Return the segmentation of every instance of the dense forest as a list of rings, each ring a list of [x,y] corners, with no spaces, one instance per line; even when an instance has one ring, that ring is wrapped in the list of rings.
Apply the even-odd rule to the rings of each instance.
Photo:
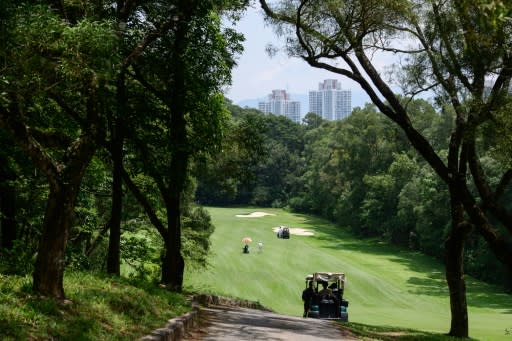
[[[246,1],[127,1],[86,1],[66,2],[44,1],[4,1],[0,9],[2,44],[0,51],[0,127],[1,245],[3,273],[32,273],[34,291],[50,297],[65,300],[63,281],[64,270],[74,268],[100,268],[113,275],[121,275],[121,264],[129,264],[136,275],[158,277],[161,284],[179,292],[182,288],[185,259],[204,261],[208,236],[212,229],[208,216],[202,209],[191,207],[194,184],[189,175],[193,159],[217,151],[229,113],[224,106],[222,89],[231,80],[231,70],[241,49],[242,35],[222,24],[221,20],[236,21],[246,5]],[[145,269],[139,260],[156,257],[157,269]],[[151,225],[152,233],[144,233]]]
[[[241,108],[225,100],[232,117],[226,122],[225,137],[217,154],[195,158],[184,199],[187,204],[183,212],[183,251],[188,267],[205,265],[209,245],[208,237],[214,230],[202,205],[224,206],[243,205],[286,208],[293,211],[321,216],[364,238],[373,237],[443,259],[443,244],[450,221],[447,191],[439,179],[411,146],[402,132],[378,113],[372,104],[355,108],[349,117],[341,121],[326,121],[311,112],[305,117],[302,124],[295,123],[283,116],[266,115],[255,109]],[[37,171],[9,138],[8,134],[3,134],[2,167],[1,179],[2,237],[2,273],[27,274],[33,272],[33,258],[36,253],[48,192],[44,177]],[[79,192],[66,257],[66,268],[71,269],[106,271],[112,200],[112,167],[105,153],[100,153],[91,160]],[[120,256],[129,274],[151,280],[157,279],[163,248],[162,241],[143,208],[125,184],[123,192],[123,210],[121,220]],[[465,268],[474,277],[512,289],[512,276],[492,254],[484,242],[475,235],[471,235],[466,245]],[[446,133],[452,129],[452,112],[439,110],[424,100],[414,100],[410,105],[415,122],[441,152],[447,147]],[[149,198],[157,211],[162,210],[155,182],[141,172],[134,180]],[[485,149],[486,172],[493,175],[502,169],[499,152]],[[491,138],[497,133],[490,127],[482,133],[481,139]],[[507,203],[512,202],[510,188],[503,200]]]

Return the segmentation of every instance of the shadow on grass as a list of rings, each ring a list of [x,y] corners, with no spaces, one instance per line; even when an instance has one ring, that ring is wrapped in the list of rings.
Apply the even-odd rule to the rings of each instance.
[[[336,227],[332,224],[319,218],[303,216],[307,223],[318,228],[319,233],[315,234],[315,238],[323,243],[325,248],[357,252],[374,256],[385,256],[390,261],[398,263],[408,268],[410,270],[424,275],[420,277],[410,277],[407,282],[410,288],[409,293],[416,295],[424,295],[442,297],[449,297],[449,291],[446,283],[444,266],[440,261],[416,251],[413,251],[383,242],[375,238],[359,239],[345,229]],[[512,314],[512,295],[506,293],[500,288],[466,276],[467,299],[469,307],[482,307],[500,310],[502,314]]]
[[[11,319],[0,318],[0,337],[4,340],[28,340],[28,336],[25,327],[22,322],[16,319],[15,320]]]
[[[357,323],[349,322],[351,323],[344,323],[343,327],[350,330],[353,333],[360,337],[386,341],[396,340],[405,341],[449,341],[462,340],[459,338],[451,337],[445,334],[433,333],[409,329],[391,327],[373,326]],[[468,341],[476,339],[467,338]]]

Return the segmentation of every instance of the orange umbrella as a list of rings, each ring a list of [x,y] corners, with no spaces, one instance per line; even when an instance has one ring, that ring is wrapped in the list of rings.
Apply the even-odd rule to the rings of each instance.
[[[246,244],[248,244],[252,242],[252,239],[249,237],[244,237],[243,239],[242,237],[242,242]]]

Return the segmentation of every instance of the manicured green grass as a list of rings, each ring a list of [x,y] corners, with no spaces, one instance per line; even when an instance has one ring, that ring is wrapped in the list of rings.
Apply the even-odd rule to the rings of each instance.
[[[309,216],[291,213],[278,209],[230,208],[208,208],[217,229],[212,237],[212,248],[211,267],[206,271],[187,271],[185,275],[186,289],[254,300],[280,313],[298,316],[302,314],[301,292],[305,285],[305,276],[316,271],[345,272],[347,276],[345,297],[349,302],[349,326],[379,326],[383,328],[408,328],[424,332],[423,336],[415,339],[432,340],[449,330],[450,318],[448,293],[442,264],[421,254],[397,248],[375,240],[361,240],[323,220]],[[470,337],[481,340],[512,340],[512,296],[504,293],[497,288],[467,277],[470,330]],[[304,228],[314,231],[314,236],[293,236],[288,240],[278,239],[272,229],[279,225]],[[253,239],[250,254],[241,254],[242,245],[241,239],[247,235]],[[261,210],[272,215],[256,218],[238,218],[236,214],[245,214]],[[258,241],[264,242],[264,250],[260,254],[256,245]],[[389,333],[400,335],[400,331]]]
[[[369,341],[379,340],[380,341],[397,341],[395,340],[404,341],[460,341],[460,338],[451,337],[437,333],[397,327],[375,326],[366,325],[358,323],[351,322],[347,323],[343,323],[344,327],[352,331],[356,336],[362,340]],[[476,339],[470,338],[468,339],[472,341]]]
[[[102,340],[136,340],[156,329],[164,326],[167,320],[191,310],[190,304],[186,299],[185,295],[173,293],[150,284],[133,283],[125,280],[83,273],[67,273],[65,277],[65,289],[69,301],[61,302],[34,295],[31,290],[31,279],[27,277],[0,276],[0,341],[19,340],[57,340],[61,341]]]

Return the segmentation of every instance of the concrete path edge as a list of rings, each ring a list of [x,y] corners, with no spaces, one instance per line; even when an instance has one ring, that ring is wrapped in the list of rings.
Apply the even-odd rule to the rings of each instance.
[[[243,300],[239,300],[213,295],[199,294],[192,297],[192,310],[184,315],[168,320],[165,326],[152,331],[151,334],[145,336],[139,339],[139,341],[180,341],[192,330],[198,326],[199,322],[199,318],[201,311],[201,306],[219,305],[222,306],[235,306],[269,311],[273,311],[263,306],[258,302]]]

